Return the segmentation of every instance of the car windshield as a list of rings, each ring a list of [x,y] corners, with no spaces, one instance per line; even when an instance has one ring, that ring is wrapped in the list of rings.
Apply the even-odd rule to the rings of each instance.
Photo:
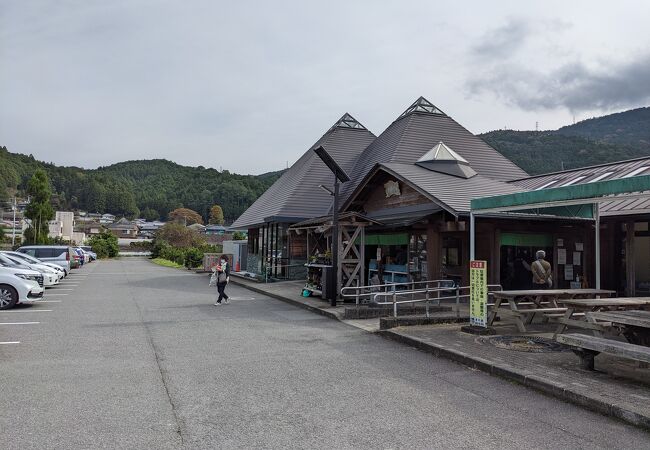
[[[29,255],[21,253],[12,253],[7,255],[10,257],[13,257],[14,259],[18,259],[26,261],[34,264],[38,264],[42,262],[41,261]]]
[[[18,263],[13,260],[5,255],[6,254],[0,254],[0,262],[2,262],[4,266],[14,267],[18,265],[21,265],[21,263]]]

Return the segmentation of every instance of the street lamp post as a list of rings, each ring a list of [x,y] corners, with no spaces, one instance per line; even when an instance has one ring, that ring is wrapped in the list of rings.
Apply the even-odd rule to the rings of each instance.
[[[332,219],[332,267],[333,277],[328,277],[328,283],[330,283],[329,295],[330,305],[335,307],[337,303],[339,274],[338,268],[339,250],[339,233],[338,212],[339,190],[339,184],[350,181],[350,178],[322,146],[313,150],[328,167],[334,175],[334,192],[330,194],[334,196]]]

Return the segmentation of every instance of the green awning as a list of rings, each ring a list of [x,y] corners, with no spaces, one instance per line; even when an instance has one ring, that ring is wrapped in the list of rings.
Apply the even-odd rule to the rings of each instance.
[[[365,236],[365,245],[408,245],[409,241],[409,233],[394,233],[392,234],[370,234]]]
[[[471,200],[471,210],[476,213],[485,212],[513,211],[569,205],[596,203],[614,200],[624,200],[625,196],[610,198],[612,196],[622,194],[630,194],[650,191],[650,175],[645,176],[637,176],[612,180],[553,188],[480,198]]]
[[[549,247],[553,247],[553,239],[551,235],[547,234],[536,234],[514,233],[501,233],[500,240],[500,244],[503,246],[540,247],[538,248]]]

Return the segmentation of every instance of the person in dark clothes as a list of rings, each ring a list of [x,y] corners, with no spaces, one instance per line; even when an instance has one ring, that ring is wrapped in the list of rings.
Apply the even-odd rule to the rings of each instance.
[[[217,306],[221,305],[223,300],[225,304],[229,303],[229,298],[225,291],[226,286],[229,282],[230,270],[230,265],[228,261],[227,257],[222,255],[219,264],[215,266],[215,272],[217,276],[217,286],[218,298],[214,305]]]

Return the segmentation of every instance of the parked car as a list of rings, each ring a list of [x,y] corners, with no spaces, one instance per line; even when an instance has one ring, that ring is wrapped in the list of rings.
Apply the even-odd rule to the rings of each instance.
[[[95,261],[97,258],[97,256],[95,252],[93,252],[91,247],[89,246],[80,246],[80,248],[86,252],[90,257],[90,261]]]
[[[45,287],[50,287],[59,283],[59,278],[57,273],[52,269],[39,264],[30,264],[24,261],[14,257],[12,257],[3,252],[0,252],[0,261],[4,266],[17,268],[35,271],[39,273],[43,276],[43,282]]]
[[[71,247],[63,245],[33,245],[31,246],[23,246],[17,249],[18,252],[25,253],[40,260],[54,263],[62,267],[67,275],[71,268],[72,251]]]
[[[36,301],[43,296],[44,289],[41,284],[42,282],[42,277],[38,272],[4,266],[0,262],[0,310],[10,309],[17,304]]]
[[[73,258],[78,262],[79,266],[83,266],[85,262],[85,258],[81,249],[73,247],[72,249],[73,251]]]
[[[36,264],[41,264],[45,266],[49,267],[55,270],[59,274],[61,279],[68,275],[63,268],[59,265],[46,261],[42,261],[27,254],[18,252],[10,251],[3,252],[8,255],[16,258],[20,258],[25,261],[29,263]]]

